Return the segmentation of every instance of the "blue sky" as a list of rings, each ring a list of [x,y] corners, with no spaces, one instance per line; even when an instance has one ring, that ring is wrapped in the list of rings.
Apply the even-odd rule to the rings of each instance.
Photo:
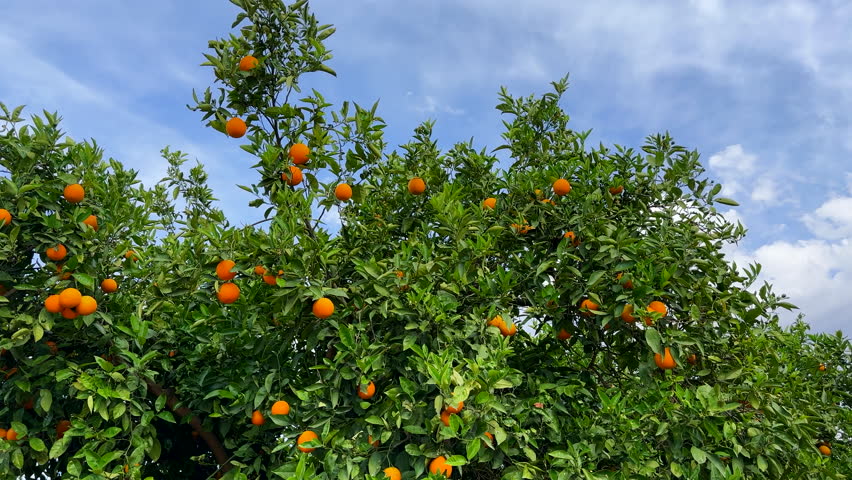
[[[640,147],[646,135],[669,131],[680,144],[699,151],[711,176],[725,183],[725,193],[741,202],[740,208],[723,209],[730,220],[739,220],[749,229],[747,240],[726,250],[740,265],[756,260],[764,266],[763,278],[792,297],[817,331],[850,330],[852,267],[852,102],[852,5],[847,1],[759,1],[563,2],[548,0],[433,0],[426,2],[312,0],[319,23],[333,23],[338,31],[327,42],[338,78],[318,74],[306,82],[337,104],[346,99],[368,106],[380,99],[379,113],[389,125],[386,138],[394,146],[406,142],[415,126],[425,119],[436,119],[436,136],[442,149],[473,137],[478,148],[498,146],[503,128],[495,105],[501,84],[514,95],[543,94],[551,82],[570,72],[570,87],[562,102],[576,130],[593,129],[592,142]],[[258,220],[262,212],[244,206],[251,199],[234,184],[252,182],[251,161],[235,142],[203,126],[198,115],[186,109],[193,87],[201,91],[213,81],[210,70],[200,66],[209,39],[226,36],[236,9],[226,0],[153,0],[134,2],[32,0],[0,3],[0,100],[10,105],[27,104],[29,112],[60,111],[66,130],[74,139],[93,138],[113,157],[138,170],[148,186],[166,173],[158,151],[167,144],[205,163],[221,207],[236,224]],[[789,322],[795,314],[781,314]]]

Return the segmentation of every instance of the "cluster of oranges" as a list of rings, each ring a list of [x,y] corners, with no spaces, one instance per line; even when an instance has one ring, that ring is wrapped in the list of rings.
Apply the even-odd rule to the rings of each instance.
[[[299,166],[304,165],[309,162],[310,150],[308,146],[302,143],[295,143],[290,148],[288,154],[293,163],[281,174],[281,178],[288,186],[298,186],[303,180],[303,173]],[[245,121],[238,117],[233,117],[226,122],[225,129],[226,134],[233,138],[241,138],[247,133],[247,126]],[[337,199],[343,202],[348,201],[352,196],[353,192],[351,186],[345,183],[341,183],[336,186],[334,194]],[[238,65],[239,70],[243,72],[248,72],[259,66],[259,60],[251,55],[242,57]]]

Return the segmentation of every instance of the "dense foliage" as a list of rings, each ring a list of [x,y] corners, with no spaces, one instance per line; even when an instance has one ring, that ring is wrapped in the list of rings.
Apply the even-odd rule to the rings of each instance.
[[[668,134],[650,136],[641,150],[586,146],[587,133],[572,130],[558,102],[568,87],[567,77],[552,84],[553,92],[519,99],[502,90],[497,108],[506,118],[503,146],[511,163],[501,171],[495,155],[465,142],[439,152],[429,122],[419,125],[409,143],[389,152],[376,105],[333,108],[317,91],[296,100],[308,72],[333,74],[323,42],[335,29],[317,22],[304,0],[288,6],[278,0],[231,0],[241,9],[234,34],[211,42],[206,64],[212,67],[218,89],[195,94],[193,108],[215,130],[240,138],[243,119],[248,135],[234,141],[256,158],[257,181],[245,187],[267,219],[257,225],[234,227],[217,208],[201,164],[187,169],[184,153],[165,149],[169,175],[150,189],[93,143],[65,139],[56,113],[24,121],[21,108],[2,107],[0,143],[0,216],[0,420],[0,478],[293,478],[304,479],[393,478],[424,478],[442,455],[454,478],[636,479],[845,478],[850,475],[850,342],[841,335],[811,334],[803,322],[780,328],[775,310],[794,307],[757,280],[759,265],[741,269],[725,260],[720,248],[746,234],[716,211],[721,186],[705,176],[697,153],[676,144]],[[287,415],[269,413],[277,401],[289,402]],[[296,438],[307,430],[318,436],[298,447]],[[337,186],[351,185],[351,200]]]

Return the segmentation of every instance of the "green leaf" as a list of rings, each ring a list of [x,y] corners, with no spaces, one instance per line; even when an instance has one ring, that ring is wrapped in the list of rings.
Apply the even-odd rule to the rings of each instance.
[[[720,380],[732,380],[738,378],[742,373],[742,368],[737,368],[732,370],[725,372],[719,374],[717,378]]]
[[[74,279],[84,286],[90,289],[94,289],[94,278],[89,275],[82,273],[74,273],[73,275]]]
[[[449,457],[448,457],[446,461],[447,464],[453,466],[462,466],[468,463],[464,456],[460,455],[453,455]]]
[[[46,446],[42,440],[36,437],[29,437],[29,444],[32,449],[38,452],[43,452],[47,450]]]
[[[72,437],[68,435],[64,435],[62,439],[60,439],[54,443],[51,447],[49,454],[49,459],[55,459],[63,455],[71,443]]]
[[[656,328],[650,327],[645,330],[645,338],[647,343],[650,347],[654,353],[663,354],[662,342],[662,338],[659,332]]]
[[[739,203],[735,201],[732,199],[724,197],[720,197],[715,199],[716,202],[719,203],[730,206],[739,206]]]
[[[466,450],[467,458],[469,460],[473,460],[473,459],[479,451],[482,444],[482,439],[476,438],[468,442]]]
[[[699,464],[704,464],[707,459],[707,454],[701,449],[692,445],[691,450],[691,454],[694,460]]]
[[[353,350],[355,346],[353,328],[349,325],[340,325],[339,328],[339,333],[342,345],[348,350]]]

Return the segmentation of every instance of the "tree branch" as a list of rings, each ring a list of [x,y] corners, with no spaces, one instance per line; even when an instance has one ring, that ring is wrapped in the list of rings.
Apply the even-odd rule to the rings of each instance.
[[[211,432],[204,431],[200,417],[192,413],[190,409],[186,407],[175,408],[179,401],[170,389],[165,389],[160,385],[150,380],[145,379],[149,391],[153,394],[157,396],[165,394],[167,406],[176,414],[182,418],[187,417],[191,417],[189,422],[193,429],[199,433],[200,438],[204,439],[214,456],[222,472],[227,472],[232,468],[227,451],[215,435]]]

